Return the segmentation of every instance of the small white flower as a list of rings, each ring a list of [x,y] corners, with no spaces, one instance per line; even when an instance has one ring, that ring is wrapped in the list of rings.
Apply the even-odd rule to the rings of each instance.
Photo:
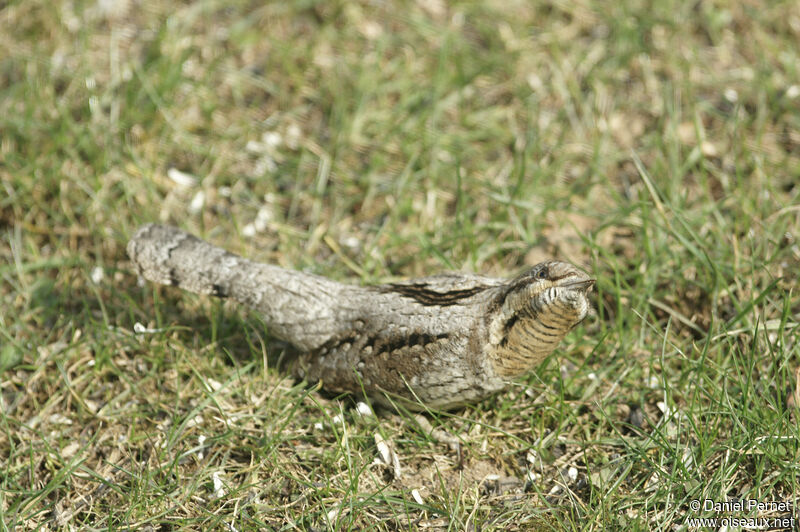
[[[335,508],[330,510],[326,513],[328,521],[333,521],[336,517],[339,512],[339,508]]]
[[[217,472],[212,473],[213,489],[213,496],[218,499],[223,497],[227,493],[223,482],[221,478],[221,473]]]
[[[248,237],[250,237],[255,236],[256,232],[256,228],[253,223],[248,223],[242,228],[242,232],[243,236]]]
[[[273,216],[271,209],[266,206],[262,206],[259,210],[253,223],[254,228],[257,232],[261,232],[265,230],[268,223],[272,220]]]
[[[251,140],[246,143],[245,149],[250,152],[256,153],[260,153],[265,150],[264,149],[263,145],[257,141]]]
[[[203,460],[204,456],[203,448],[206,437],[205,435],[199,435],[198,438],[198,446],[199,448],[197,452],[198,459]]]
[[[179,186],[187,188],[195,186],[197,183],[197,178],[190,174],[179,170],[175,168],[170,168],[167,173],[168,177]]]
[[[97,266],[92,269],[90,276],[91,281],[95,284],[99,284],[103,280],[104,276],[104,272],[103,267]]]
[[[567,472],[567,477],[571,480],[569,481],[574,482],[577,480],[578,472],[577,468],[573,466],[570,466]]]
[[[199,190],[194,196],[188,208],[189,214],[195,214],[201,211],[205,203],[205,193],[203,190]]]
[[[363,417],[372,417],[373,413],[370,407],[365,402],[359,401],[356,406],[356,409],[359,415]]]
[[[163,328],[147,328],[142,323],[136,322],[133,326],[134,333],[139,334],[151,334],[160,332],[164,330]]]
[[[282,137],[279,133],[275,132],[266,132],[262,134],[262,140],[263,144],[269,148],[274,148],[280,145],[283,141]]]

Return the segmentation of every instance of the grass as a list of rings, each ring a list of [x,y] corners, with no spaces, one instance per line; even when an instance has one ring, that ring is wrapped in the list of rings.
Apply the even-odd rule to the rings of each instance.
[[[518,530],[687,529],[687,518],[797,515],[800,301],[797,294],[800,176],[800,14],[794,2],[489,2],[263,2],[203,0],[191,3],[26,0],[0,3],[0,464],[0,520],[4,528],[361,530]],[[597,276],[597,315],[581,325],[543,366],[508,392],[464,410],[418,417],[393,411],[361,416],[348,398],[323,395],[271,367],[279,352],[256,315],[169,288],[139,285],[123,248],[137,226],[150,220],[176,224],[248,257],[356,283],[371,283],[456,269],[506,276],[546,257],[562,257],[585,267]],[[691,500],[788,501],[790,512],[693,512]],[[377,434],[399,460],[400,472],[381,461]]]

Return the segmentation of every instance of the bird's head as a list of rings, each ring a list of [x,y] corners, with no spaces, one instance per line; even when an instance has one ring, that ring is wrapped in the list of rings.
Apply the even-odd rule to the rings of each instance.
[[[568,332],[585,318],[591,307],[588,295],[596,281],[571,264],[560,261],[548,261],[536,265],[506,283],[498,292],[495,307],[489,322],[489,357],[497,374],[503,377],[515,377],[528,371],[549,355]]]

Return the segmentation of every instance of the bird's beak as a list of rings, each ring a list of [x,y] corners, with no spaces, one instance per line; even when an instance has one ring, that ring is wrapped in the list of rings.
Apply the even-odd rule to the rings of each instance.
[[[577,281],[566,284],[564,287],[570,289],[583,291],[587,292],[591,291],[591,290],[594,285],[596,281],[595,279],[589,279],[581,281]]]

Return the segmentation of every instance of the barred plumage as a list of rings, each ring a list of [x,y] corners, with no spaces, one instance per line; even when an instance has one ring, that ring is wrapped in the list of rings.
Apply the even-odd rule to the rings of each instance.
[[[293,371],[297,377],[321,382],[326,389],[337,392],[366,393],[383,405],[399,399],[409,408],[451,408],[480,400],[507,387],[511,380],[537,366],[590,310],[587,295],[595,281],[569,263],[554,261],[540,263],[510,281],[471,274],[452,273],[384,285],[363,287],[338,283],[326,278],[245,260],[176,228],[151,224],[140,228],[128,244],[128,252],[142,277],[158,283],[177,286],[193,292],[231,298],[260,312],[271,334],[294,345],[300,352]]]

